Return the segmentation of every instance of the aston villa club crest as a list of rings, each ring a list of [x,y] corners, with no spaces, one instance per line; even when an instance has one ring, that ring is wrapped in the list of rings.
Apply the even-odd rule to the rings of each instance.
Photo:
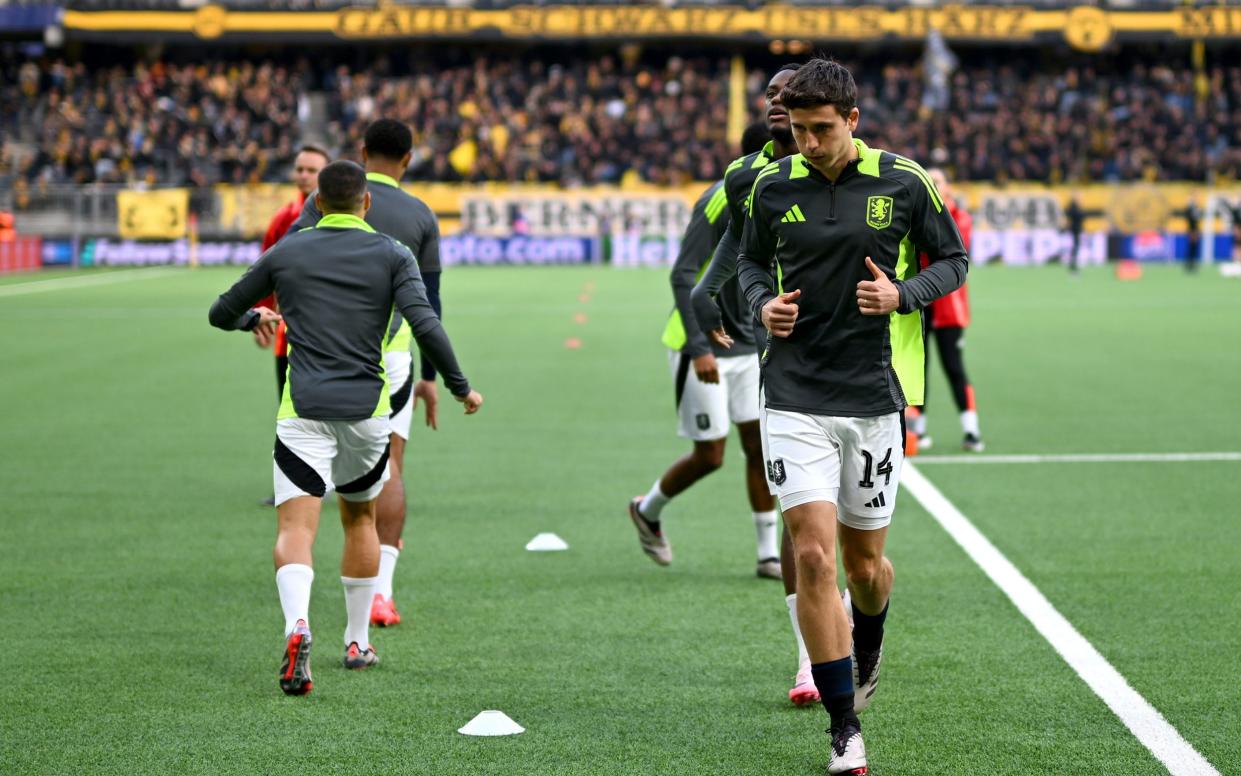
[[[867,224],[875,229],[883,229],[890,226],[892,218],[893,198],[889,196],[869,196],[867,202]]]

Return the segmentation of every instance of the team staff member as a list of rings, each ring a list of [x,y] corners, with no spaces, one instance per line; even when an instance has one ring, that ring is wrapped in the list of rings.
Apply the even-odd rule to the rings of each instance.
[[[464,404],[467,415],[476,412],[482,402],[459,369],[450,342],[428,300],[410,250],[392,238],[377,233],[362,219],[372,204],[363,168],[343,160],[322,169],[316,206],[323,215],[316,228],[289,235],[261,257],[210,309],[210,322],[219,328],[249,330],[285,319],[289,322],[290,369],[277,419],[277,438],[273,457],[278,526],[274,560],[287,640],[279,685],[287,694],[305,694],[313,688],[309,662],[311,639],[308,610],[313,576],[311,552],[327,482],[338,492],[345,542],[341,568],[347,611],[345,667],[361,670],[378,662],[368,636],[370,602],[379,563],[378,538],[375,529],[375,502],[388,476],[389,399],[383,366],[383,346],[395,309],[408,322],[421,350],[436,363],[453,395]],[[283,302],[283,315],[252,305],[274,291]]]
[[[372,602],[371,623],[383,627],[399,624],[401,618],[394,601],[393,582],[407,510],[403,474],[403,458],[415,404],[420,400],[424,402],[426,425],[436,430],[438,399],[435,366],[424,352],[421,356],[421,379],[415,382],[412,373],[411,339],[409,326],[397,317],[385,345],[385,362],[391,399],[391,453],[389,461],[392,474],[380,496],[377,511],[377,527],[380,540],[380,570]],[[413,252],[425,284],[428,299],[437,316],[441,316],[440,283],[439,225],[432,211],[423,201],[399,189],[399,181],[411,161],[413,138],[406,124],[390,119],[378,119],[366,128],[362,154],[374,204],[365,219],[374,229],[401,242]],[[320,215],[313,201],[308,199],[293,229],[313,227]]]
[[[968,260],[958,232],[929,176],[913,162],[853,140],[859,117],[855,82],[849,71],[837,63],[816,58],[802,67],[784,88],[782,97],[800,153],[768,166],[756,178],[738,260],[740,282],[754,312],[770,333],[763,369],[769,463],[797,556],[799,622],[811,657],[815,683],[832,722],[829,773],[865,774],[868,767],[857,712],[868,705],[878,679],[884,625],[894,572],[883,550],[895,500],[903,454],[902,413],[907,404],[922,402],[924,368],[921,308],[964,283]],[[852,645],[848,619],[836,586],[836,543],[839,536],[853,612]],[[917,250],[927,252],[931,265],[918,273]]]
[[[928,309],[930,334],[934,339],[941,363],[949,381],[958,411],[963,433],[962,449],[969,452],[983,452],[986,445],[982,442],[973,386],[969,380],[964,365],[965,328],[971,323],[967,285],[962,285],[959,289],[933,302]],[[927,172],[940,194],[949,213],[958,228],[967,252],[971,246],[972,218],[953,196],[951,187],[945,173],[936,167]],[[921,407],[910,407],[907,413],[912,431],[917,436],[919,449],[930,449],[933,440],[926,434],[927,421],[924,403]],[[923,267],[927,266],[928,258],[924,253],[921,257]],[[929,372],[929,348],[927,366]]]

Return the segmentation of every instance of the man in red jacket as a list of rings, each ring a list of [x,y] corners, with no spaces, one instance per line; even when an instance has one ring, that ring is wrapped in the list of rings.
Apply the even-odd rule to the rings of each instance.
[[[266,230],[261,247],[264,253],[277,243],[285,234],[301,213],[306,197],[317,189],[319,171],[331,161],[327,151],[312,145],[303,145],[294,160],[292,179],[298,191],[297,197],[277,211]],[[282,319],[273,335],[267,327],[255,327],[253,334],[257,345],[262,348],[272,347],[275,356],[277,391],[277,402],[282,399],[288,367],[286,329]],[[279,311],[277,301],[274,294],[258,302],[260,306]],[[274,495],[263,501],[265,505],[274,506]]]
[[[311,145],[301,147],[295,159],[292,177],[298,192],[297,197],[278,210],[269,225],[262,242],[261,248],[264,253],[282,238],[301,213],[306,197],[317,188],[319,171],[331,161],[326,151]],[[288,362],[285,324],[281,320],[274,336],[263,327],[256,327],[254,334],[256,344],[263,348],[272,347],[276,358],[277,392],[278,402],[282,396]],[[278,306],[274,295],[261,301],[260,305],[278,312]]]
[[[973,387],[966,374],[963,357],[965,341],[964,332],[970,321],[967,285],[962,285],[959,289],[933,302],[928,309],[927,363],[929,368],[930,341],[932,335],[944,369],[950,383],[959,413],[964,436],[962,444],[963,449],[970,452],[982,452],[985,447],[981,437]],[[958,228],[967,252],[971,245],[972,217],[953,196],[952,189],[943,170],[931,169],[929,173]],[[919,407],[910,407],[907,412],[910,430],[917,435],[918,449],[923,450],[932,447],[932,439],[926,432],[926,405]],[[926,267],[927,258],[924,254],[920,259]]]

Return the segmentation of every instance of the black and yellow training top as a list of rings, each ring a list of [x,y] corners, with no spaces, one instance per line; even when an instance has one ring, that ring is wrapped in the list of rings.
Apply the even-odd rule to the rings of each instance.
[[[870,147],[855,139],[858,155],[832,183],[799,154],[768,165],[758,174],[751,194],[738,261],[740,284],[756,317],[779,290],[801,290],[798,319],[789,338],[769,337],[763,365],[766,404],[771,409],[831,416],[870,417],[902,410],[908,404],[922,404],[924,391],[923,333],[920,309],[964,284],[968,268],[966,251],[957,228],[927,173],[917,164],[901,156]],[[900,307],[889,316],[863,316],[856,301],[857,283],[874,278],[864,261],[867,256],[900,288]],[[918,253],[925,252],[932,263],[919,273]]]

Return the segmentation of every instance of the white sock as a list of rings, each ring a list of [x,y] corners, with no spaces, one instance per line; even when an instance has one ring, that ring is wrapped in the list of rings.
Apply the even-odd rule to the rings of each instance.
[[[671,499],[664,494],[660,488],[660,481],[656,480],[650,491],[643,499],[639,506],[639,510],[646,519],[652,522],[658,522],[663,508]]]
[[[347,625],[344,636],[345,646],[356,642],[363,650],[370,646],[368,632],[371,600],[375,589],[376,578],[353,578],[341,576],[344,587],[347,616]]]
[[[760,561],[779,557],[777,522],[777,514],[774,510],[765,512],[752,512],[757,536],[757,556]]]
[[[389,545],[380,545],[380,553],[379,571],[375,586],[375,593],[379,593],[386,599],[391,599],[393,595],[392,591],[394,571],[400,554],[399,548]]]
[[[981,437],[978,416],[976,410],[967,410],[960,414],[961,425],[964,433],[973,435],[976,437]]]
[[[308,621],[308,610],[314,573],[312,567],[302,564],[287,564],[276,570],[276,582],[282,610],[285,618],[285,637],[291,634],[299,619]]]
[[[803,666],[808,666],[810,659],[801,632],[798,617],[796,603],[797,594],[791,594],[786,597],[786,603],[788,608],[793,629],[796,639],[798,651],[799,669]]]

